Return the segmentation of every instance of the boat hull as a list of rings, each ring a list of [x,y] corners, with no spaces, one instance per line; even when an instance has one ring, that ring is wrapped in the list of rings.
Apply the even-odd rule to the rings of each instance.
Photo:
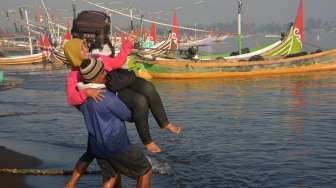
[[[41,53],[36,54],[30,55],[29,55],[13,57],[8,57],[0,58],[0,65],[21,65],[34,64],[41,63],[47,60],[45,56]]]
[[[158,60],[151,64],[147,63],[135,63],[130,69],[134,70],[139,76],[148,79],[201,79],[214,78],[233,77],[256,76],[261,75],[284,74],[331,70],[336,69],[336,50],[331,50],[325,52],[303,56],[285,59],[278,59],[263,61],[227,61],[223,60],[205,61],[177,60]]]

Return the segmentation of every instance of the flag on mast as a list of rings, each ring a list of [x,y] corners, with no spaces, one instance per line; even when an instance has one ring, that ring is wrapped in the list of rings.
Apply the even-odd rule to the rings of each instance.
[[[172,34],[172,38],[176,40],[177,42],[178,44],[180,40],[179,32],[178,23],[178,19],[176,14],[176,10],[174,10],[173,13],[173,23]]]
[[[150,34],[152,38],[154,43],[158,42],[157,41],[157,39],[156,26],[154,22],[154,18],[152,16],[151,30]]]
[[[298,12],[295,23],[295,35],[297,35],[303,45],[304,39],[304,28],[303,11],[303,0],[300,0],[298,11]]]

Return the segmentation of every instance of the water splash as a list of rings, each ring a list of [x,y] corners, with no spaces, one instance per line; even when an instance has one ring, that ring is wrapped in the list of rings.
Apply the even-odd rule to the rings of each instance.
[[[152,157],[146,156],[150,163],[151,163],[153,172],[161,175],[172,175],[173,173],[173,171],[169,164],[161,159]]]

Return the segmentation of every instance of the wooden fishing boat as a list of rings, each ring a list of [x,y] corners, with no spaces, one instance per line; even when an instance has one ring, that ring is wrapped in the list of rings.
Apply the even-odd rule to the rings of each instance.
[[[50,61],[55,64],[69,64],[68,60],[67,59],[64,54],[63,48],[56,48],[51,50]]]
[[[7,57],[1,57],[0,60],[0,65],[18,65],[35,64],[45,62],[47,59],[43,53],[36,53],[38,54],[28,55],[19,56]]]
[[[336,49],[316,54],[312,54],[298,57],[287,58],[289,54],[295,54],[301,51],[304,39],[303,20],[303,0],[300,0],[299,7],[295,23],[291,27],[286,37],[285,37],[280,41],[266,47],[250,53],[221,58],[206,58],[189,60],[179,59],[160,59],[158,58],[154,61],[136,60],[134,59],[129,61],[128,65],[130,69],[135,71],[139,76],[150,79],[156,78],[165,79],[182,79],[205,78],[231,77],[238,76],[250,76],[272,74],[282,74],[303,72],[336,69]],[[261,56],[260,61],[247,61],[255,55]]]
[[[280,56],[286,56],[286,55],[299,53],[303,47],[304,40],[303,5],[303,0],[300,0],[299,3],[297,14],[294,24],[291,25],[287,34],[283,33],[284,35],[281,40],[275,42],[263,48],[257,49],[253,51],[248,53],[229,56],[227,53],[223,54],[213,54],[199,57],[200,59],[205,60],[222,58],[228,60],[247,60],[255,56],[269,57]]]
[[[212,78],[233,77],[252,76],[263,75],[282,74],[297,73],[318,71],[331,70],[336,69],[336,49],[331,50],[319,53],[296,57],[288,58],[275,58],[262,61],[244,61],[210,60],[202,61],[178,60],[174,59],[168,60],[157,60],[152,63],[145,62],[137,63],[134,59],[129,61],[128,64],[129,69],[133,70],[141,77],[148,79],[207,79]]]

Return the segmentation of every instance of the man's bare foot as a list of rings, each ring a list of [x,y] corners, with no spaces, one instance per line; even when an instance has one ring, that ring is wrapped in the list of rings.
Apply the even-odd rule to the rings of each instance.
[[[178,134],[181,132],[181,128],[174,125],[175,124],[169,123],[168,125],[164,127],[164,128],[173,133]]]
[[[147,149],[149,151],[153,153],[157,153],[161,151],[161,149],[153,142],[150,143],[145,145],[145,146]]]

